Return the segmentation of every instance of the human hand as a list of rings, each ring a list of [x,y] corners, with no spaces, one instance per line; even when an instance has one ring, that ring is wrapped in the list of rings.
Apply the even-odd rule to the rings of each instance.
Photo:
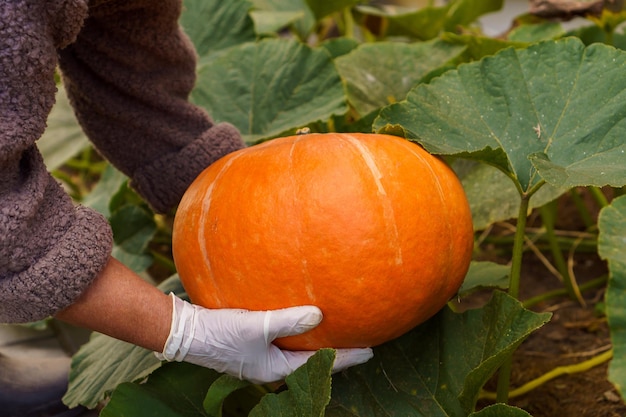
[[[171,330],[162,353],[155,353],[160,360],[183,361],[207,367],[255,383],[267,383],[281,380],[305,363],[315,352],[309,351],[290,351],[282,350],[271,343],[277,338],[301,334],[316,327],[322,321],[322,314],[318,307],[304,306],[268,311],[251,311],[236,309],[207,309],[187,302],[171,294],[173,302],[173,313]],[[373,354],[371,348],[361,349],[337,349],[333,373],[370,360]]]

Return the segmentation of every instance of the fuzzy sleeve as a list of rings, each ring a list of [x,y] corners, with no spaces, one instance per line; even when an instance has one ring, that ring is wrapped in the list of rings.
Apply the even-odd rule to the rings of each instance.
[[[157,212],[166,212],[177,204],[188,186],[203,169],[222,156],[244,146],[238,131],[230,123],[215,124],[203,110],[187,101],[195,82],[196,57],[194,48],[177,23],[181,9],[181,0],[91,0],[89,15],[76,41],[60,52],[60,62],[65,85],[79,121],[98,151],[131,179],[131,184]]]
[[[55,91],[54,74],[56,63],[56,48],[71,42],[78,31],[87,11],[86,0],[53,0],[46,2],[27,0],[0,1],[0,322],[27,322],[44,318],[71,304],[89,285],[93,279],[104,267],[109,257],[112,244],[110,227],[103,217],[88,209],[75,206],[60,186],[48,173],[36,145],[36,141],[44,131],[47,117],[53,104]]]

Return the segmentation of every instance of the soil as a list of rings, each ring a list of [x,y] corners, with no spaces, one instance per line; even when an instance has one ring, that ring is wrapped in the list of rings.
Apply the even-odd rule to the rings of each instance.
[[[583,293],[584,305],[566,296],[559,296],[537,304],[530,309],[540,312],[550,312],[554,315],[547,324],[529,336],[514,355],[510,389],[517,388],[559,366],[580,363],[610,349],[611,343],[606,317],[602,313],[602,303],[604,299],[605,285],[600,285]],[[509,399],[509,404],[522,408],[535,417],[573,416],[582,417],[603,417],[626,416],[626,405],[612,383],[608,381],[608,361],[584,372],[560,376],[536,388],[527,394]],[[529,251],[525,254],[522,270],[520,298],[524,300],[553,290],[562,289],[563,285],[557,278],[533,252]],[[607,265],[593,251],[575,254],[571,259],[576,282],[580,285],[607,274]],[[568,211],[572,208],[565,196],[561,202],[559,230],[580,230],[585,228],[578,223],[576,214]],[[495,378],[484,387],[495,392]],[[490,403],[482,400],[479,406],[484,406]],[[496,258],[503,254],[491,255]],[[490,255],[487,249],[484,254]]]

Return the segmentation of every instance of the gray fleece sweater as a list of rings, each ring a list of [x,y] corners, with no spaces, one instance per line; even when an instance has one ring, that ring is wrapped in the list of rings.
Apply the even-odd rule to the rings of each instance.
[[[187,187],[200,171],[222,156],[244,146],[236,129],[228,124],[214,124],[207,114],[186,100],[195,82],[195,51],[178,26],[181,0],[0,0],[0,322],[25,322],[44,318],[71,304],[88,286],[103,268],[110,254],[112,243],[111,231],[106,219],[90,209],[75,205],[47,171],[36,145],[45,128],[55,95],[54,70],[59,65],[65,86],[79,122],[98,151],[131,179],[131,184],[157,212],[165,212],[176,205]]]

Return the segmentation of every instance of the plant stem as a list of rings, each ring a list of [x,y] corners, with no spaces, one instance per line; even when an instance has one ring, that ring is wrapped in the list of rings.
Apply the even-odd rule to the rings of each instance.
[[[573,299],[577,300],[581,305],[584,305],[584,301],[580,293],[577,283],[569,273],[565,259],[556,239],[554,230],[555,220],[557,209],[557,203],[555,199],[551,202],[546,204],[540,208],[541,217],[551,252],[553,257],[553,261],[561,278],[569,296]]]
[[[597,243],[594,237],[586,237],[581,242],[579,238],[575,239],[570,237],[558,236],[556,229],[555,231],[555,240],[561,251],[566,250],[572,245],[577,242],[580,242],[578,248],[579,251],[597,253]],[[488,236],[483,239],[483,243],[491,243],[497,246],[502,246],[511,245],[513,241],[513,236]],[[546,247],[547,238],[544,237],[545,233],[531,233],[527,228],[527,236],[534,242],[536,247],[540,249],[550,249]]]
[[[608,199],[606,197],[600,188],[596,187],[589,187],[591,194],[596,202],[600,207],[601,208],[603,208],[609,205]]]
[[[518,388],[513,390],[509,393],[509,397],[513,398],[527,393],[546,383],[551,380],[560,376],[584,372],[609,360],[613,357],[613,348],[588,360],[575,364],[563,366],[559,366],[555,368],[535,379],[530,381]],[[495,400],[496,399],[499,401],[497,394],[484,391],[480,393],[480,398]]]
[[[514,298],[519,299],[519,292],[522,260],[524,241],[525,229],[527,221],[530,195],[523,194],[521,198],[513,244],[510,277],[508,294]]]
[[[526,193],[522,194],[519,208],[512,255],[511,269],[510,273],[508,294],[514,298],[519,299],[519,293],[521,270],[525,229],[527,220],[529,204],[531,194]],[[497,402],[507,403],[509,394],[510,378],[512,366],[512,357],[508,357],[499,369],[497,388]]]
[[[353,17],[352,12],[350,7],[344,7],[342,14],[344,26],[344,37],[351,39],[356,39],[354,31],[355,26]]]
[[[534,297],[528,299],[523,302],[523,306],[528,309],[543,301],[568,294],[566,289],[558,289],[546,292]],[[595,288],[599,287],[606,284],[608,280],[608,276],[606,274],[599,277],[589,281],[583,284],[579,287],[582,292]]]

